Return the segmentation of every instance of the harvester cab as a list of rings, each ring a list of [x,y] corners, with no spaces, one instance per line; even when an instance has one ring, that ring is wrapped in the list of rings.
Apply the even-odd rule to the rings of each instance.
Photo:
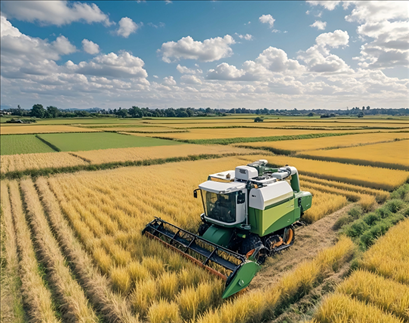
[[[294,242],[295,237],[293,224],[299,221],[304,211],[310,208],[312,203],[312,195],[308,192],[301,191],[297,169],[290,166],[275,168],[267,167],[267,160],[260,160],[244,166],[238,166],[235,170],[231,170],[209,175],[207,181],[199,185],[198,189],[194,190],[194,197],[200,197],[204,211],[201,215],[202,222],[198,229],[198,235],[186,231],[158,218],[149,223],[142,232],[150,237],[158,240],[226,281],[226,287],[222,298],[228,297],[247,287],[260,268],[266,258],[291,246]]]

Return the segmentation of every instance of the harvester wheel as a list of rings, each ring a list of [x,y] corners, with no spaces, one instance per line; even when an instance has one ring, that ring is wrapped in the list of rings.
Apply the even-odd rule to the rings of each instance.
[[[259,264],[263,264],[265,261],[269,253],[267,248],[265,248],[259,236],[253,235],[248,235],[243,241],[240,247],[239,248],[239,253],[240,253],[249,257],[253,255],[253,254],[257,248],[261,247],[256,257],[256,259]]]
[[[207,223],[204,223],[200,224],[200,225],[198,229],[198,234],[199,236],[203,236],[203,235],[211,225],[212,224]]]
[[[287,227],[284,231],[283,237],[283,241],[286,245],[290,245],[290,246],[294,243],[295,237],[295,231],[293,227],[291,226],[289,227]]]

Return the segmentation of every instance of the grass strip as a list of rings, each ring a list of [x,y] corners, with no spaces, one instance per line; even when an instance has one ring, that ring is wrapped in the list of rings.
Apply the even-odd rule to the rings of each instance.
[[[213,154],[190,155],[185,157],[173,157],[134,161],[116,162],[99,164],[81,165],[65,167],[48,168],[38,169],[32,169],[21,171],[15,171],[3,174],[1,174],[1,179],[18,179],[28,175],[35,177],[63,173],[72,173],[80,171],[93,171],[111,169],[130,166],[147,166],[174,162],[187,161],[193,161],[203,159],[213,159],[240,155],[242,154],[230,153],[221,155]],[[253,155],[257,153],[247,153],[244,155]]]
[[[52,300],[52,296],[50,291],[46,286],[41,273],[40,267],[37,261],[28,226],[23,212],[23,208],[18,183],[15,181],[10,182],[10,202],[15,225],[16,237],[20,261],[19,262],[20,275],[22,283],[22,289],[23,301],[27,306],[29,315],[32,320],[38,322],[62,322],[56,317],[55,306]]]
[[[33,183],[31,179],[24,179],[20,183],[27,211],[26,214],[33,231],[35,241],[39,248],[39,252],[49,274],[51,284],[55,291],[60,304],[60,308],[64,318],[68,321],[85,322],[98,322],[99,320],[90,306],[81,287],[72,276],[69,267],[66,266],[64,258],[46,220],[44,211]]]
[[[121,296],[112,292],[110,281],[96,269],[90,256],[82,247],[82,246],[75,236],[75,234],[62,213],[57,200],[54,194],[51,190],[45,178],[39,178],[36,182],[36,186],[41,196],[41,200],[46,211],[50,225],[54,231],[64,253],[70,262],[74,271],[85,291],[90,301],[104,317],[109,322],[114,322],[135,323],[139,322],[138,318],[132,315],[128,302]]]
[[[26,321],[25,313],[22,302],[21,287],[21,283],[18,271],[18,260],[16,239],[12,216],[7,183],[3,180],[1,183],[1,208],[0,212],[1,220],[1,248],[0,259],[1,263],[0,280],[1,287],[0,302],[1,306],[0,317],[0,322],[9,322],[22,323]]]

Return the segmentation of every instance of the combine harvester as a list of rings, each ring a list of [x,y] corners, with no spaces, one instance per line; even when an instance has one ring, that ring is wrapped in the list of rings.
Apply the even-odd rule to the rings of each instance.
[[[301,191],[297,169],[293,167],[271,168],[267,167],[267,160],[260,160],[244,166],[239,166],[232,170],[210,175],[207,181],[199,185],[198,189],[194,190],[194,197],[197,198],[199,190],[205,212],[201,215],[202,223],[198,229],[198,235],[194,234],[158,218],[147,224],[143,231],[146,236],[155,239],[226,281],[226,287],[222,297],[226,298],[247,287],[264,262],[266,258],[291,246],[294,242],[294,224],[298,224],[303,212],[310,208],[312,203],[312,193]]]

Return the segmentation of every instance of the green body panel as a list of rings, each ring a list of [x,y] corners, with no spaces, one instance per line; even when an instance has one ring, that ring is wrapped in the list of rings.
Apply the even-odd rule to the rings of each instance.
[[[218,245],[220,245],[227,248],[233,234],[234,230],[227,228],[222,227],[212,224],[206,231],[203,235],[203,238],[209,241]]]
[[[260,236],[261,237],[286,227],[290,225],[296,221],[295,219],[300,217],[300,211],[296,204],[298,200],[294,199],[285,202],[271,207],[268,207],[264,210],[260,210],[252,208],[249,208],[249,222],[251,226],[251,232]]]
[[[250,283],[253,278],[260,269],[262,267],[255,262],[251,261],[246,261],[240,268],[236,273],[226,288],[222,296],[223,300],[224,299],[234,294],[247,287]]]

